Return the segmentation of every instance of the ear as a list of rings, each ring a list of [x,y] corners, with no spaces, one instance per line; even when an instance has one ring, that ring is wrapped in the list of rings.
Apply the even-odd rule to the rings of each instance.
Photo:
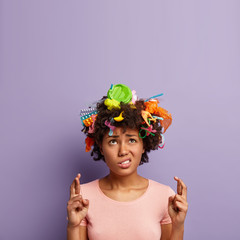
[[[145,152],[145,149],[143,147],[142,154]]]

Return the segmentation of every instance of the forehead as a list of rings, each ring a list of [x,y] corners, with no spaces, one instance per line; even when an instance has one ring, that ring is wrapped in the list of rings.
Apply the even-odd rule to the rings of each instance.
[[[116,136],[122,136],[126,135],[139,136],[139,131],[136,129],[132,129],[128,128],[124,129],[120,127],[116,127],[113,132],[113,135]],[[104,135],[104,139],[105,138],[109,137],[109,131]]]

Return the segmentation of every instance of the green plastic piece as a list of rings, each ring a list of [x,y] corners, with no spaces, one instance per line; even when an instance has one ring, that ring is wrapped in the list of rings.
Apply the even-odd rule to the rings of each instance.
[[[130,102],[131,102],[132,98],[132,93],[131,89],[127,86],[123,84],[118,84],[111,86],[111,87],[108,92],[107,95],[109,99],[113,99],[126,104]]]

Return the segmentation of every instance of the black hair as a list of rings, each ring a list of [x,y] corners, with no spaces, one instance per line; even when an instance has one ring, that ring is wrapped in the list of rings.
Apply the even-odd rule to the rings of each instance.
[[[103,101],[108,97],[104,97],[97,105],[97,115],[96,119],[94,123],[94,133],[88,133],[88,126],[83,130],[87,135],[89,137],[94,139],[94,145],[91,154],[94,160],[104,160],[104,156],[101,153],[100,148],[104,135],[109,132],[109,127],[105,125],[105,121],[110,121],[114,118],[119,116],[122,111],[123,113],[123,120],[119,122],[115,121],[112,121],[111,125],[122,128],[125,130],[128,128],[132,129],[136,129],[140,131],[143,125],[146,129],[148,126],[144,121],[141,114],[142,110],[145,110],[144,100],[140,100],[136,101],[134,105],[132,104],[124,104],[122,101],[120,104],[120,109],[115,109],[109,110]],[[145,150],[141,158],[140,165],[144,163],[148,162],[148,153],[152,150],[156,150],[162,142],[162,138],[161,134],[162,132],[162,128],[158,119],[156,121],[151,123],[155,131],[153,136],[151,134],[143,138],[143,146]]]

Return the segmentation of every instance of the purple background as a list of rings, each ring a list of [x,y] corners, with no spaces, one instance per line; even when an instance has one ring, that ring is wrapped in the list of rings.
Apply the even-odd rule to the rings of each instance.
[[[104,176],[107,172],[104,163],[91,160],[89,153],[85,153],[84,136],[81,132],[82,128],[78,112],[89,103],[99,99],[106,93],[111,84],[122,83],[137,91],[138,96],[146,98],[162,92],[161,105],[173,114],[173,123],[165,135],[166,141],[165,149],[150,153],[150,163],[140,167],[139,172],[145,176],[169,185],[176,190],[174,175],[181,177],[188,187],[189,212],[186,221],[185,240],[219,239],[239,239],[240,235],[238,227],[240,210],[238,185],[240,144],[239,109],[240,43],[239,12],[240,2],[231,0],[167,1],[73,1],[47,0],[37,1],[1,0],[0,7],[0,140],[0,240],[27,239],[66,239],[66,206],[69,195],[69,187],[77,172],[82,172],[82,183]]]

